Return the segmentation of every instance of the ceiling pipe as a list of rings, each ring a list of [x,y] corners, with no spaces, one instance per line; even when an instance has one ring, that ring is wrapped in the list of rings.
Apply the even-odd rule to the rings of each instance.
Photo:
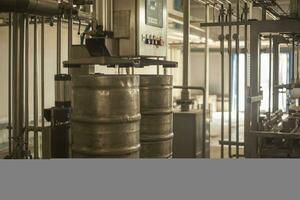
[[[63,3],[58,3],[57,1],[49,0],[0,0],[0,11],[3,12],[19,12],[33,14],[44,16],[52,16],[61,14],[66,9],[71,9],[70,7]]]

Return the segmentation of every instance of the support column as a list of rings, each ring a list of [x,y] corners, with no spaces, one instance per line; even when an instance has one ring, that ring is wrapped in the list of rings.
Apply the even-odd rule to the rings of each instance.
[[[13,70],[12,85],[13,91],[12,102],[13,102],[12,106],[13,114],[12,113],[13,121],[13,140],[14,138],[13,147],[13,158],[20,159],[24,158],[24,120],[23,122],[24,114],[24,84],[23,86],[24,80],[24,14],[14,13],[13,16]]]

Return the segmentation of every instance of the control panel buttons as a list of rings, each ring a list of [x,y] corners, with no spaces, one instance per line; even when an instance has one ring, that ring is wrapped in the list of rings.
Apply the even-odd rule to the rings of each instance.
[[[158,47],[160,46],[164,46],[164,41],[161,36],[154,35],[150,34],[142,34],[142,40],[144,44],[149,45],[153,45]]]

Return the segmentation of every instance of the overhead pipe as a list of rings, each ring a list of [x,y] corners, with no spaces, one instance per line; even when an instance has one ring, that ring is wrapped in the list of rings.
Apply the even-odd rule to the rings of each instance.
[[[56,15],[60,13],[61,9],[60,5],[57,1],[49,0],[0,0],[0,11],[7,12],[26,12],[31,14],[42,15]]]

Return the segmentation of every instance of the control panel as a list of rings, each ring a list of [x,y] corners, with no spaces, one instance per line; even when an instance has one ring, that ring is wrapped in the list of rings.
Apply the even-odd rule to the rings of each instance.
[[[114,24],[114,34],[119,40],[120,56],[124,56],[128,57],[132,56],[147,57],[165,57],[167,54],[167,8],[167,4],[166,0],[114,0]]]

